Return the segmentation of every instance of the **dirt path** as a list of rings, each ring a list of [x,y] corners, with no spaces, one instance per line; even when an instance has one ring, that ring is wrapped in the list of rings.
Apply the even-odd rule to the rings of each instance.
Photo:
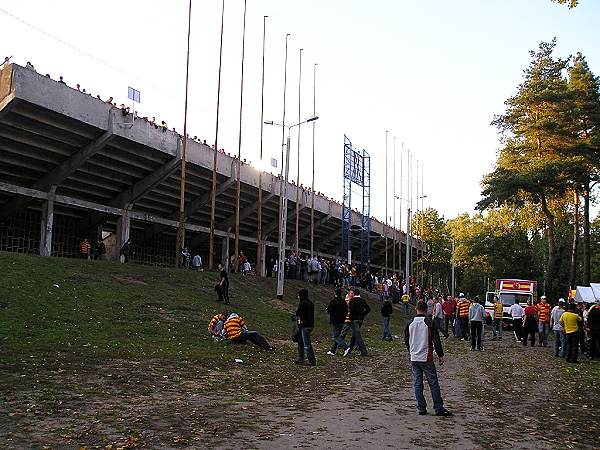
[[[409,363],[406,358],[392,358],[387,355],[367,359],[345,379],[331,381],[329,394],[314,404],[305,404],[298,398],[296,407],[272,405],[262,407],[263,426],[260,437],[242,433],[238,436],[257,448],[265,449],[290,448],[484,448],[539,449],[562,448],[600,448],[600,403],[597,386],[579,384],[587,377],[565,377],[573,374],[562,360],[554,359],[549,348],[524,348],[508,339],[503,342],[487,341],[485,352],[470,352],[468,343],[457,341],[448,342],[446,362],[438,371],[445,404],[455,415],[451,418],[438,418],[433,415],[419,416],[416,411]],[[598,368],[597,364],[585,361],[583,371]],[[425,394],[430,410],[433,403],[426,383]],[[310,398],[310,390],[306,389],[306,395]]]
[[[469,352],[467,342],[445,341],[446,363],[438,372],[446,407],[455,413],[451,419],[417,415],[407,354],[398,341],[366,358],[336,356],[334,361],[324,359],[325,341],[317,347],[321,363],[318,367],[297,367],[291,363],[292,347],[282,342],[278,349],[278,360],[254,360],[264,354],[247,347],[244,366],[226,362],[222,366],[208,368],[192,362],[138,361],[63,361],[19,367],[0,367],[0,381],[11,388],[0,392],[0,399],[6,412],[0,418],[0,440],[6,448],[106,448],[224,448],[441,448],[598,448],[600,441],[600,390],[597,384],[600,364],[586,361],[575,367],[554,358],[548,348],[525,348],[507,339],[503,342],[486,342],[486,352]],[[431,410],[432,401],[426,384],[426,397]]]

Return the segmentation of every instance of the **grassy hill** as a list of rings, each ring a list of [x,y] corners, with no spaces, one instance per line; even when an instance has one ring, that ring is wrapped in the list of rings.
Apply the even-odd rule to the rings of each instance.
[[[217,345],[207,336],[206,326],[212,316],[225,307],[217,302],[213,286],[218,280],[217,273],[188,271],[108,262],[57,258],[48,258],[10,253],[0,253],[0,268],[2,279],[0,286],[0,348],[5,360],[27,358],[51,358],[58,355],[91,358],[131,358],[198,359],[212,361],[233,357],[239,353],[241,346]],[[307,286],[316,305],[317,325],[313,336],[317,342],[329,343],[328,318],[324,310],[333,293],[331,288],[290,281],[286,282],[286,302],[275,301],[275,280],[233,275],[231,279],[231,304],[229,309],[245,317],[250,329],[259,331],[269,340],[279,344],[289,339],[290,315],[296,304],[296,291]],[[378,309],[374,309],[370,321],[374,335],[378,335],[380,328]]]

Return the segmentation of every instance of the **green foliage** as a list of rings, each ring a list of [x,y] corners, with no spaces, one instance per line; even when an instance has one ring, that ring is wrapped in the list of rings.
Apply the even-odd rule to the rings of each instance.
[[[482,199],[477,205],[480,210],[499,208],[505,205],[522,210],[532,210],[541,216],[547,248],[544,282],[548,293],[553,296],[559,295],[564,281],[564,261],[570,259],[570,254],[576,255],[577,241],[571,238],[572,246],[570,253],[564,249],[565,239],[572,231],[568,228],[570,209],[568,205],[588,189],[589,183],[597,179],[600,163],[600,83],[590,70],[584,57],[578,53],[569,66],[570,57],[566,59],[556,58],[553,53],[557,43],[553,41],[540,43],[538,50],[530,52],[531,62],[515,95],[507,100],[505,113],[495,117],[492,123],[500,130],[502,143],[495,169],[482,179]]]
[[[570,8],[569,9],[575,8],[578,5],[579,1],[577,0],[551,0],[552,2],[560,4],[566,5]]]

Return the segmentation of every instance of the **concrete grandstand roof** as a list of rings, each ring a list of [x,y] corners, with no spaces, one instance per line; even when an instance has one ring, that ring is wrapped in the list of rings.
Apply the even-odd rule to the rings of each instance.
[[[0,79],[0,220],[26,208],[39,208],[45,194],[55,185],[57,198],[56,213],[77,218],[82,233],[102,223],[106,229],[114,229],[119,212],[126,209],[132,212],[133,225],[146,240],[159,233],[176,233],[179,203],[180,168],[182,137],[173,131],[161,129],[140,118],[132,121],[132,115],[103,101],[16,64],[2,67]],[[208,146],[189,139],[187,150],[186,216],[193,243],[202,243],[210,226],[210,203],[212,168],[214,151]],[[340,253],[342,205],[323,196],[315,195],[315,249],[319,254],[336,255]],[[216,234],[224,237],[235,224],[235,159],[219,151],[217,161],[218,183],[216,217]],[[256,242],[259,170],[247,164],[241,164],[241,216],[240,233],[242,241],[249,243]],[[262,179],[263,199],[263,231],[269,246],[275,245],[278,217],[280,178],[263,171]],[[380,265],[384,263],[384,236],[398,236],[403,244],[406,240],[405,234],[372,219],[371,244],[372,263]],[[300,202],[300,248],[310,249],[311,193],[301,189]],[[288,184],[288,245],[294,242],[296,185]],[[358,238],[360,230],[360,215],[353,210],[351,222]],[[359,255],[358,239],[354,238],[353,255]],[[390,267],[392,250],[390,241]]]

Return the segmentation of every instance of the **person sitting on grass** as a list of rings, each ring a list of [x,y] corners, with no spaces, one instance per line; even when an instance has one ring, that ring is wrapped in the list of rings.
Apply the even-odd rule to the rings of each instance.
[[[256,331],[249,331],[243,318],[235,313],[231,313],[227,318],[224,324],[224,330],[226,338],[230,340],[232,343],[243,344],[248,341],[252,342],[255,345],[266,350],[272,351],[276,349],[269,344],[265,338]]]
[[[223,335],[224,325],[226,320],[229,315],[228,311],[224,311],[224,312],[216,314],[211,320],[208,325],[208,331],[215,341],[223,340]]]

